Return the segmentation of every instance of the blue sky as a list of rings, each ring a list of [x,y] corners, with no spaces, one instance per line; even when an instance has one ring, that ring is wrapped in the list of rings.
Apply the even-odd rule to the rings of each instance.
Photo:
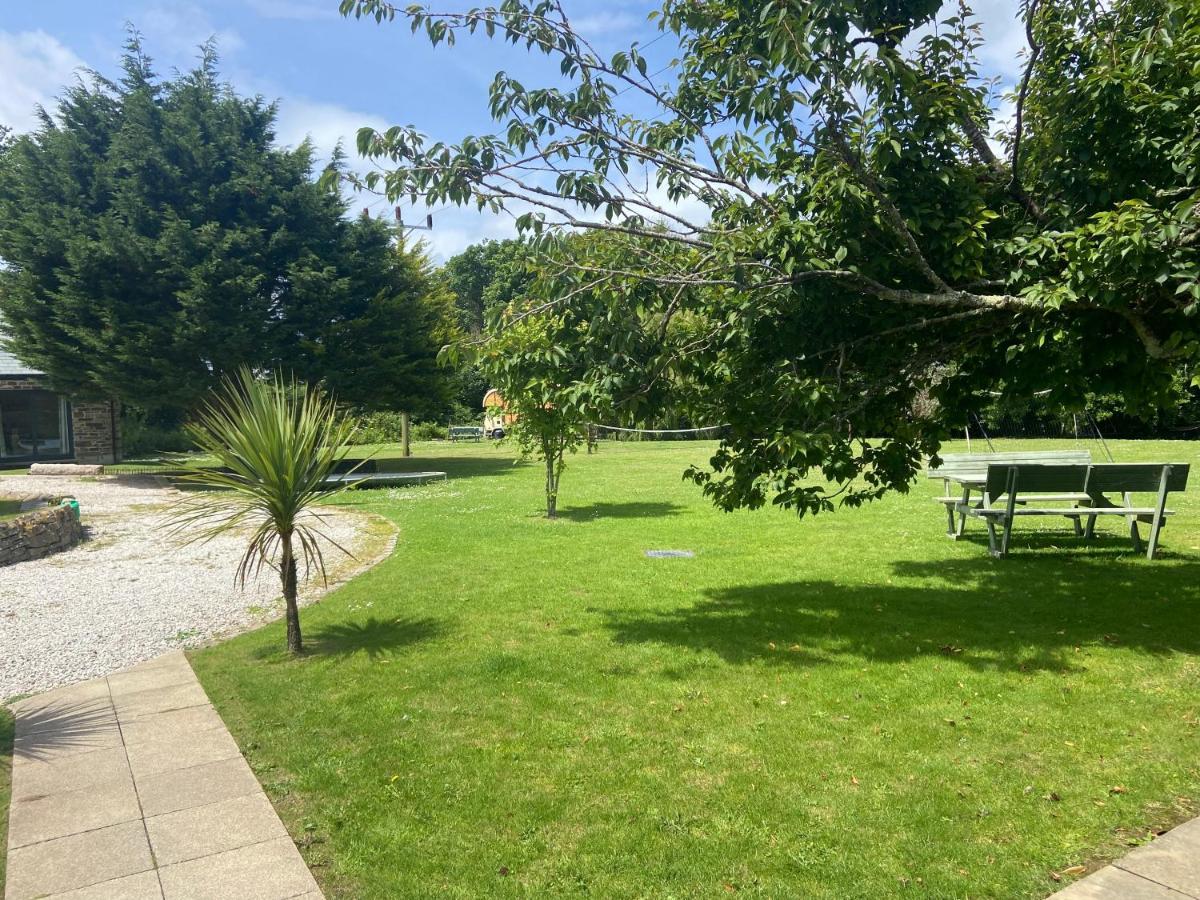
[[[32,127],[34,105],[49,104],[80,66],[112,74],[120,55],[127,21],[143,32],[145,47],[162,72],[192,64],[197,44],[215,35],[223,58],[222,73],[242,92],[279,100],[278,138],[281,144],[294,145],[309,135],[325,154],[341,137],[352,150],[354,132],[363,125],[412,124],[433,137],[452,140],[493,129],[487,110],[487,88],[496,70],[505,69],[529,85],[554,80],[556,67],[515,47],[479,36],[450,47],[433,48],[400,21],[383,25],[339,17],[337,0],[58,0],[52,3],[6,3],[0,19],[0,121],[22,130]],[[647,43],[660,35],[645,15],[656,6],[651,0],[565,0],[575,27],[605,52],[613,52],[636,40]],[[1016,22],[1016,0],[985,0],[976,4],[990,41],[982,63],[1007,82],[1014,78],[1022,36]],[[426,236],[438,260],[479,239],[511,235],[511,219],[449,209],[435,214],[435,230]],[[668,62],[674,49],[669,39],[659,41],[646,52],[654,68]],[[365,197],[355,202],[381,214],[390,211],[388,203]],[[438,5],[453,10],[471,3]]]

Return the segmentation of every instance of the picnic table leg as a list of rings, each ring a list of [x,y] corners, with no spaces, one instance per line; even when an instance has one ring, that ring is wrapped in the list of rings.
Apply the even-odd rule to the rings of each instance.
[[[1171,466],[1165,466],[1161,475],[1160,486],[1157,498],[1154,516],[1152,520],[1147,552],[1147,558],[1152,560],[1155,556],[1160,532],[1164,520],[1168,481],[1171,471]]]
[[[1008,551],[1013,523],[1015,517],[1014,512],[1017,499],[1017,468],[1010,468],[1007,486],[1007,495],[1006,514],[1004,518],[1004,528],[999,556],[1004,557]]]
[[[1133,546],[1135,552],[1141,552],[1142,546],[1138,524],[1137,516],[1128,516],[1127,518],[1129,525],[1130,535]],[[1128,493],[1124,493],[1124,502],[1127,508],[1133,505],[1132,496]]]
[[[964,532],[970,496],[970,487],[964,484],[961,498],[958,505],[958,523],[953,535],[956,539],[962,536]]]
[[[946,510],[948,519],[947,526],[947,536],[955,538],[955,520],[954,516],[955,504],[947,502],[943,504]],[[948,480],[944,482],[944,495],[948,500],[951,496]]]
[[[1087,523],[1084,534],[1085,539],[1089,540],[1094,538],[1094,533],[1096,521],[1098,516],[1093,514],[1087,517]]]
[[[1068,516],[1071,520],[1073,524],[1074,533],[1076,537],[1081,537],[1084,533],[1083,527],[1081,523],[1081,515],[1074,515],[1072,516]]]
[[[999,556],[1002,557],[1006,556],[1009,548],[1010,539],[1014,517],[1011,513],[1004,518],[1004,528]]]
[[[984,519],[988,530],[989,550],[990,555],[997,557],[1003,556],[997,545],[996,529],[993,517],[989,516]]]

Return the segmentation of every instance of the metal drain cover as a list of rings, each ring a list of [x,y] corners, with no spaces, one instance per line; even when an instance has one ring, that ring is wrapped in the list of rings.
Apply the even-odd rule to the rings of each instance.
[[[644,551],[646,556],[653,558],[694,558],[694,551],[686,550],[659,549],[652,549]]]

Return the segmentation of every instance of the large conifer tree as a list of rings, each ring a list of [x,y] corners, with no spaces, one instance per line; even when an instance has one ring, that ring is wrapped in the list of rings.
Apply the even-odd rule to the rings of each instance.
[[[346,324],[421,295],[425,287],[399,275],[410,264],[390,246],[390,230],[378,223],[346,220],[346,202],[314,181],[314,152],[307,142],[292,150],[275,146],[275,104],[240,96],[219,79],[215,49],[206,45],[194,70],[160,79],[135,34],[129,41],[118,82],[90,73],[65,91],[53,111],[43,111],[39,129],[9,142],[0,152],[0,308],[14,348],[24,360],[46,371],[55,387],[76,395],[113,395],[162,419],[178,419],[218,380],[242,366],[289,371],[307,380],[349,381],[336,367],[362,365],[362,354],[347,341],[375,333]],[[408,316],[403,327],[424,333],[368,349],[372,367],[408,367],[407,347],[431,341],[429,317]],[[443,376],[427,366],[429,390],[436,392]]]

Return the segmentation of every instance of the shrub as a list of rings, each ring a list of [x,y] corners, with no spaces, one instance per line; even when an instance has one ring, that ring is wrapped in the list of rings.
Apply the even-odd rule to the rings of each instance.
[[[359,411],[353,417],[358,428],[351,442],[357,444],[397,443],[402,442],[402,418],[400,412],[378,411],[371,412]],[[410,434],[411,440],[444,440],[447,435],[445,426],[433,421],[412,422]]]
[[[395,443],[402,441],[402,422],[400,413],[387,411],[364,412],[360,411],[352,415],[357,427],[351,442],[357,444]]]
[[[413,425],[411,434],[412,440],[419,440],[423,441],[434,440],[446,440],[448,435],[446,426],[440,424],[432,421],[424,421]]]
[[[186,452],[195,449],[194,442],[181,426],[160,424],[148,420],[144,412],[135,408],[125,407],[122,412],[121,430],[122,452],[124,457],[132,459],[165,453]]]

